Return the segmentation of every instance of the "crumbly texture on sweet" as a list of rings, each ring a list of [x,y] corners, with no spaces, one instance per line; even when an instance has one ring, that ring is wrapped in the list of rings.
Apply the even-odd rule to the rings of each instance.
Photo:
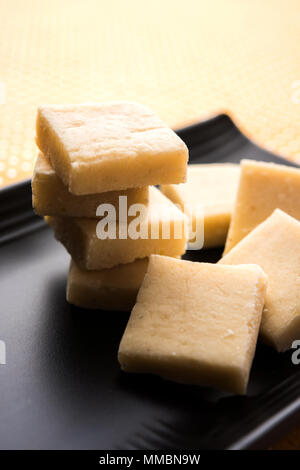
[[[226,163],[224,164],[194,164],[188,166],[186,183],[177,185],[161,185],[162,192],[185,211],[189,218],[191,230],[195,233],[197,227],[204,223],[204,248],[224,245],[235,201],[240,172],[240,165]],[[193,241],[194,237],[191,233],[190,240]]]
[[[125,190],[103,193],[77,196],[69,192],[67,188],[56,174],[52,167],[48,158],[43,153],[39,152],[36,162],[32,180],[32,186],[33,206],[36,213],[42,216],[49,215],[54,216],[95,218],[97,207],[101,204],[112,204],[116,209],[116,214],[118,218],[119,196],[126,196],[128,206],[135,204],[148,204],[149,200],[149,187],[147,186],[140,188],[133,188]]]
[[[152,254],[159,254],[171,256],[180,256],[185,253],[187,237],[187,224],[185,215],[155,187],[150,187],[149,194],[149,205],[144,207],[145,211],[140,213],[139,219],[130,220],[127,226],[121,221],[117,222],[115,232],[111,231],[109,237],[104,239],[98,238],[100,224],[103,232],[108,230],[107,220],[98,221],[93,219],[57,217],[46,217],[47,222],[54,230],[55,237],[63,244],[77,264],[83,269],[90,270],[99,270],[133,262],[135,259],[148,257]],[[134,231],[140,238],[131,238]]]
[[[261,269],[257,265],[227,266],[178,260],[167,257],[153,255],[150,259],[147,271],[120,345],[118,357],[123,371],[153,373],[178,382],[212,386],[239,394],[246,393],[249,374],[255,350],[263,305],[266,283],[266,277]]]
[[[186,180],[186,166],[188,158],[188,151],[184,142],[151,111],[147,108],[139,104],[128,102],[108,102],[95,104],[42,106],[38,108],[36,127],[37,145],[44,154],[48,156],[55,171],[72,193],[77,194],[87,194],[104,192],[165,183],[180,183]]]
[[[218,262],[224,264],[233,264],[254,263],[260,266],[268,276],[268,286],[266,294],[264,311],[262,316],[261,331],[262,339],[279,351],[284,351],[291,348],[293,341],[300,338],[300,260],[299,256],[300,250],[300,222],[277,208],[273,214],[257,227],[242,240],[227,254]]]
[[[229,252],[237,243],[259,224],[269,217],[276,208],[280,209],[299,220],[300,220],[300,207],[299,203],[300,185],[300,170],[289,166],[249,160],[243,160],[241,163],[241,174],[237,197],[227,237],[224,254]]]
[[[77,266],[75,262],[71,261],[68,278],[67,287],[67,299],[70,303],[82,308],[121,311],[130,311],[134,305],[138,291],[143,280],[148,264],[148,258],[136,260],[128,264],[119,265],[110,269],[106,269],[99,271],[91,271],[83,270]]]

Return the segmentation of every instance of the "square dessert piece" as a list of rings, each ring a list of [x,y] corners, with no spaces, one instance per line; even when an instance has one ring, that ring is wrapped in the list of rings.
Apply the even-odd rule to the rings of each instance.
[[[120,265],[112,268],[99,271],[88,271],[80,269],[73,260],[71,261],[67,285],[67,301],[79,307],[90,309],[112,310],[119,311],[130,311],[135,303],[137,294],[143,280],[148,264],[148,258],[136,260],[132,263]]]
[[[255,350],[263,305],[266,282],[266,278],[262,270],[257,265],[230,266],[184,261],[162,256],[151,256],[147,271],[137,297],[137,302],[133,309],[119,348],[118,359],[124,371],[138,373],[154,373],[177,382],[210,386],[241,394],[246,392],[249,374]]]
[[[67,187],[70,192],[79,195],[105,192],[165,183],[180,183],[185,181],[188,156],[188,151],[184,142],[151,111],[147,108],[139,104],[128,102],[109,102],[94,104],[41,106],[38,110],[36,126],[37,142],[38,147],[49,159],[55,171]]]
[[[293,340],[300,338],[300,222],[278,209],[244,238],[226,255],[219,261],[222,265],[250,263],[254,263],[260,266],[268,277],[268,285],[265,300],[265,305],[262,317],[261,330],[262,339],[279,351],[284,351],[291,348]]]
[[[187,182],[183,184],[162,185],[161,189],[163,193],[182,208],[189,217],[190,231],[190,242],[194,242],[198,227],[204,226],[204,247],[212,247],[224,245],[235,201],[240,172],[240,165],[226,163],[224,164],[198,164],[188,165],[187,176]]]
[[[241,165],[241,174],[237,197],[227,237],[224,254],[229,252],[231,248],[235,245],[252,230],[269,216],[277,207],[300,221],[300,206],[299,202],[300,186],[300,169],[278,164],[247,160],[242,160]]]
[[[155,187],[149,187],[149,204],[144,206],[144,214],[129,220],[127,225],[122,221],[110,224],[110,220],[105,218],[101,220],[65,217],[46,217],[47,222],[54,230],[55,237],[63,244],[74,260],[82,269],[91,270],[99,270],[133,262],[135,259],[148,257],[152,254],[161,254],[175,257],[183,255],[186,249],[187,231],[186,216],[167,198]]]
[[[138,203],[144,204],[148,204],[149,198],[149,187],[135,188],[119,191],[113,191],[105,193],[85,195],[77,196],[69,192],[67,188],[56,174],[51,165],[47,157],[43,154],[39,153],[37,159],[32,180],[33,207],[36,213],[42,216],[49,215],[54,215],[68,217],[80,217],[95,218],[97,207],[102,203],[112,204],[116,209],[117,216],[118,216],[119,196],[126,196],[128,206]]]

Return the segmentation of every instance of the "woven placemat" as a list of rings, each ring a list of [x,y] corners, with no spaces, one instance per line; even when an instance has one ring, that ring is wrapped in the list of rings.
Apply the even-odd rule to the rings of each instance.
[[[288,158],[300,161],[300,30],[299,26],[300,4],[299,0],[263,1],[211,0],[207,2],[196,0],[152,0],[148,2],[140,0],[112,0],[105,2],[97,0],[0,0],[0,103],[0,127],[0,186],[30,176],[35,158],[34,127],[36,108],[39,103],[80,102],[94,100],[127,99],[139,101],[151,107],[171,126],[177,127],[225,110],[229,113],[247,134],[266,147]]]

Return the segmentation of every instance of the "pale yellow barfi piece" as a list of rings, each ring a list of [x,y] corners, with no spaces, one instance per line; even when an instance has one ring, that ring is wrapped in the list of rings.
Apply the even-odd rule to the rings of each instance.
[[[261,326],[261,335],[263,340],[279,351],[284,351],[291,348],[293,340],[300,338],[300,222],[277,208],[274,213],[258,226],[242,240],[226,255],[218,262],[224,264],[231,264],[254,263],[260,266],[268,276],[268,284]]]
[[[49,217],[45,218],[54,231],[55,237],[63,244],[74,260],[82,269],[91,270],[99,270],[109,268],[121,264],[131,263],[138,258],[144,258],[152,254],[161,254],[171,256],[180,256],[184,254],[186,248],[187,232],[186,216],[178,209],[155,187],[150,187],[149,194],[149,203],[146,207],[145,216],[139,218],[146,231],[141,230],[137,223],[137,234],[138,238],[132,238],[131,228],[136,226],[135,220],[131,220],[126,227],[123,223],[117,223],[115,232],[106,239],[100,239],[97,224],[104,222],[91,219],[75,218]]]
[[[109,102],[103,103],[76,105],[53,105],[39,107],[36,124],[37,144],[41,151],[48,156],[55,171],[71,192],[78,195],[105,192],[165,183],[180,183],[185,181],[188,156],[188,151],[184,142],[151,111],[147,108],[138,104],[129,102]]]
[[[133,307],[135,303],[137,294],[143,280],[148,264],[148,258],[136,260],[128,264],[119,265],[110,269],[106,269],[99,271],[88,271],[80,269],[73,260],[71,261],[67,285],[67,301],[81,308],[122,311],[130,311]]]
[[[150,257],[149,266],[138,294],[136,304],[133,309],[119,348],[118,359],[124,371],[138,373],[154,373],[177,382],[211,386],[240,394],[246,393],[249,374],[255,350],[264,300],[266,278],[262,270],[257,265],[230,266],[184,261],[155,255]]]
[[[300,206],[299,202],[300,186],[300,170],[292,167],[270,163],[248,160],[242,160],[241,165],[241,174],[237,197],[227,237],[224,254],[226,253],[259,224],[267,218],[277,207],[300,221]]]
[[[139,203],[144,204],[148,204],[149,198],[149,187],[135,188],[119,191],[113,191],[105,193],[77,196],[69,192],[67,188],[58,177],[54,171],[47,157],[40,152],[37,158],[33,175],[32,182],[33,207],[36,213],[42,216],[49,215],[54,215],[68,217],[80,217],[95,218],[97,207],[101,204],[112,204],[116,209],[116,213],[118,216],[119,196],[126,196],[128,206]]]
[[[176,185],[162,185],[161,189],[163,193],[182,208],[189,217],[190,231],[190,241],[194,242],[196,229],[204,222],[204,248],[212,247],[224,245],[231,217],[236,196],[240,172],[240,166],[236,164],[223,164],[197,164],[188,166],[187,177],[187,183]]]

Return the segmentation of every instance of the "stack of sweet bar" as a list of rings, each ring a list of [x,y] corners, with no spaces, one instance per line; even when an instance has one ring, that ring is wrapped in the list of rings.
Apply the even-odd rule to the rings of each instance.
[[[68,280],[67,297],[71,303],[90,308],[129,310],[134,306],[120,344],[118,358],[122,369],[129,372],[153,373],[178,382],[211,386],[239,394],[245,394],[259,333],[261,339],[279,351],[287,351],[300,336],[300,170],[289,166],[245,160],[239,165],[227,164],[189,165],[187,183],[182,184],[185,179],[187,160],[187,150],[183,142],[152,113],[139,105],[127,103],[98,105],[44,107],[39,110],[37,124],[37,141],[40,151],[33,179],[33,201],[36,211],[47,218],[57,237],[65,246],[73,258]],[[159,227],[158,237],[128,237],[118,236],[114,239],[100,239],[96,228],[103,220],[103,212],[98,211],[99,205],[109,203],[120,210],[120,196],[126,195],[131,204],[142,203],[147,207],[145,214],[148,230]],[[194,243],[195,227],[204,222],[204,248],[225,246],[224,254],[217,264],[194,262],[177,259],[185,252],[186,236],[175,237],[175,221],[184,226],[189,218],[189,243]],[[163,237],[161,226],[171,213],[171,236]],[[123,227],[119,211],[118,229]],[[161,184],[161,192],[151,185]],[[173,205],[178,204],[186,215]],[[203,212],[196,211],[200,204]]]
[[[137,293],[147,268],[149,255],[154,254],[181,257],[186,248],[186,218],[180,210],[154,186],[165,183],[181,183],[185,181],[188,156],[188,151],[183,141],[152,112],[143,106],[128,102],[107,103],[64,106],[44,106],[39,108],[36,126],[36,136],[39,152],[32,181],[33,205],[38,214],[44,216],[54,231],[56,237],[65,247],[72,257],[67,284],[67,298],[70,303],[86,308],[118,310],[129,310],[133,307]],[[129,225],[134,213],[140,216],[140,223],[146,231],[142,237],[132,236]],[[170,238],[164,237],[163,225],[170,216]],[[175,228],[179,225],[181,229],[179,236]],[[150,237],[154,231],[157,237]]]
[[[231,165],[196,165],[188,169],[188,180],[186,184],[162,186],[164,193],[182,206],[189,201],[191,207],[198,204],[199,197],[204,205],[204,223],[208,228],[204,238],[204,246],[213,247],[226,245],[224,254],[217,264],[191,262],[156,256],[152,256],[143,282],[119,348],[119,361],[124,371],[154,373],[177,382],[206,385],[241,394],[246,393],[249,375],[259,334],[262,341],[282,353],[300,343],[300,169],[285,165],[247,160],[243,160],[238,168]]]

